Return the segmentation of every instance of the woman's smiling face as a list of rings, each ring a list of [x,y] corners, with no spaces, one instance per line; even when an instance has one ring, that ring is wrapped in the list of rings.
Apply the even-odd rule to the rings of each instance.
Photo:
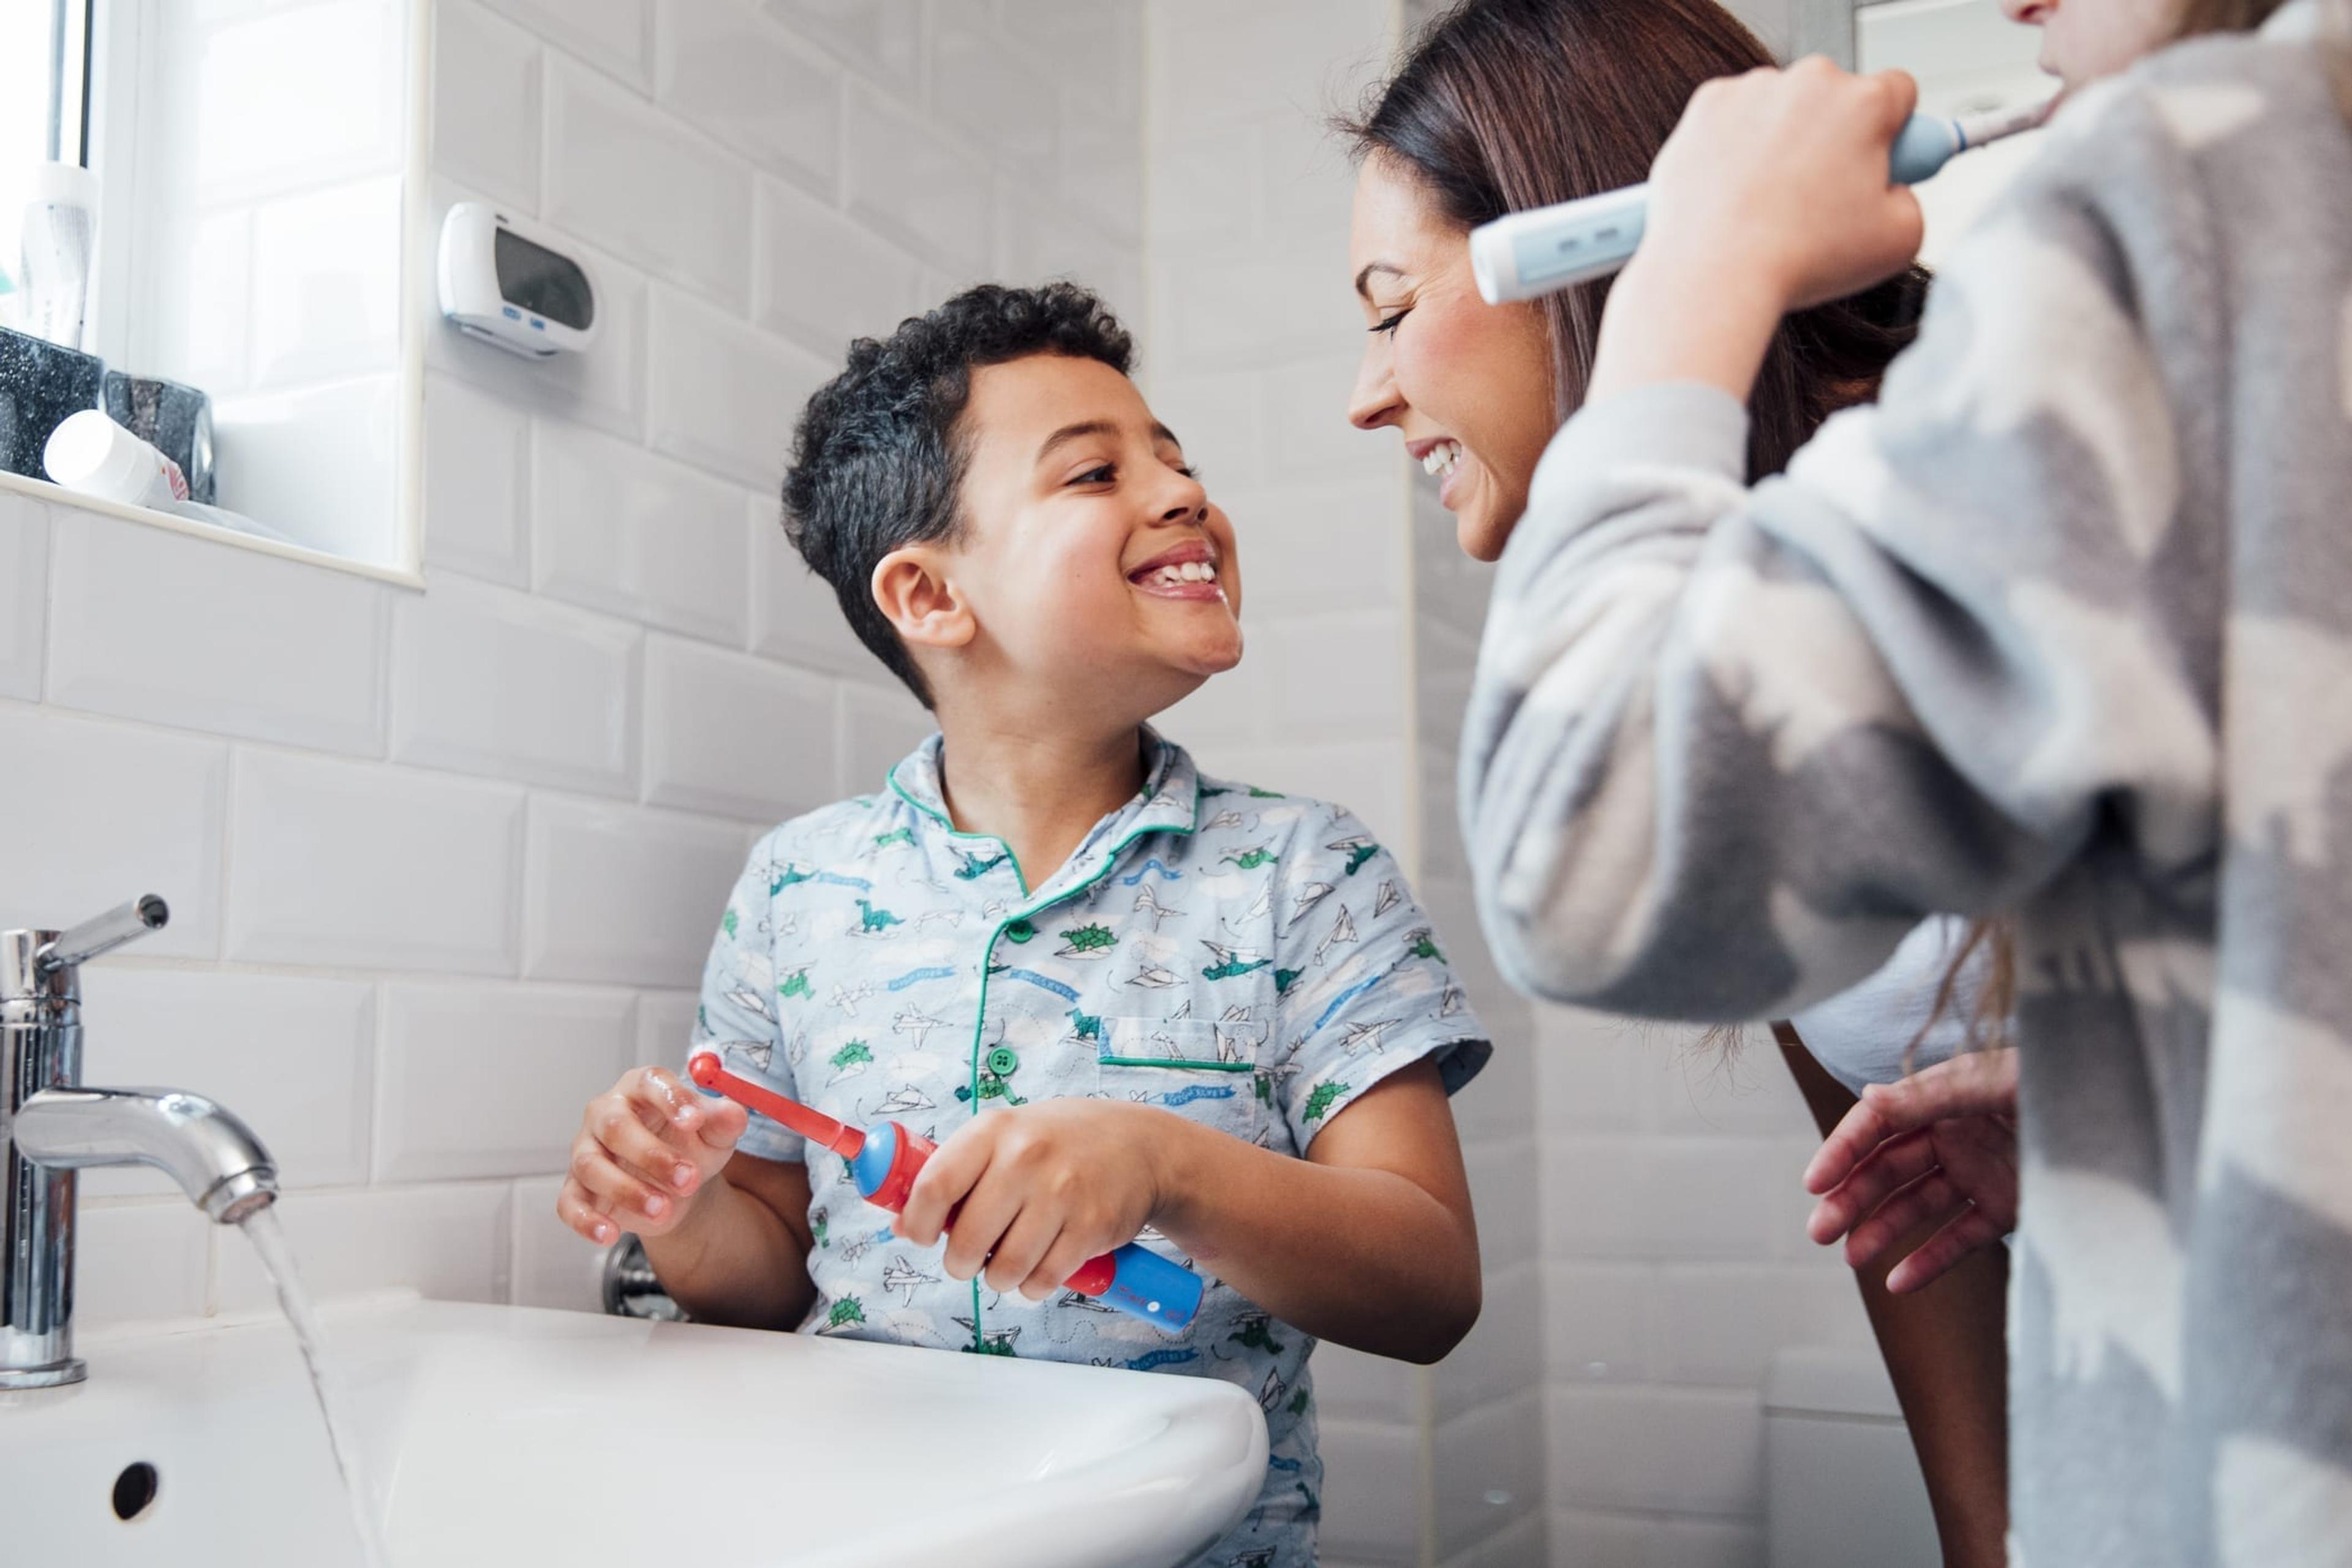
[[[1455,515],[1460,547],[1480,561],[1496,560],[1526,505],[1529,481],[1554,427],[1552,374],[1544,321],[1533,303],[1490,307],[1477,295],[1470,266],[1466,233],[1439,214],[1424,185],[1403,164],[1377,151],[1363,161],[1356,186],[1349,263],[1370,332],[1349,408],[1351,421],[1363,429],[1395,426],[1414,459],[1444,477],[1441,502]]]

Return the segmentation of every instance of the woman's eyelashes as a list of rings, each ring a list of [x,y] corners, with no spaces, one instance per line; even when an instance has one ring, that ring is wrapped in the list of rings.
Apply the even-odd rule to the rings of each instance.
[[[1377,334],[1392,334],[1405,317],[1410,313],[1411,307],[1399,309],[1377,321],[1367,330]]]

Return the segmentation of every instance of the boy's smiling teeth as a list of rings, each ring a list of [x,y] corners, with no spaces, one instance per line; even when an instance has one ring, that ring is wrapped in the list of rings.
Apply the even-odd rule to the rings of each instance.
[[[1463,457],[1463,449],[1458,441],[1448,439],[1439,442],[1423,456],[1422,462],[1425,471],[1433,476],[1447,477],[1457,465]]]
[[[1189,582],[1213,582],[1217,580],[1217,570],[1214,564],[1207,562],[1192,562],[1164,566],[1145,574],[1139,580],[1153,584],[1171,586]]]

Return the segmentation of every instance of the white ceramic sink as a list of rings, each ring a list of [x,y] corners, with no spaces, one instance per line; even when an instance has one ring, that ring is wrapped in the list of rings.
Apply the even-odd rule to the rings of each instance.
[[[929,1568],[1093,1568],[1177,1564],[1235,1523],[1260,1489],[1267,1455],[1263,1415],[1245,1392],[1220,1382],[572,1313],[394,1299],[331,1306],[323,1315],[331,1355],[349,1388],[397,1568],[693,1562],[698,1568],[921,1564]],[[10,1563],[257,1568],[358,1563],[359,1551],[304,1367],[282,1321],[86,1340],[86,1384],[0,1398],[0,1555]],[[154,1466],[158,1485],[152,1506],[126,1523],[111,1506],[119,1475],[138,1461]]]

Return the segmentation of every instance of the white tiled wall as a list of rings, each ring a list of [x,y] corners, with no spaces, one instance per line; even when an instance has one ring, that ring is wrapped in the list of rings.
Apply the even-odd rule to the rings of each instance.
[[[1704,1563],[1760,1568],[1762,1559],[1762,1388],[1771,1354],[1785,1346],[1872,1343],[1850,1271],[1804,1238],[1799,1173],[1818,1141],[1794,1085],[1760,1028],[1729,1058],[1686,1032],[1559,1009],[1541,1010],[1537,1065],[1548,1316],[1543,1348],[1553,1560],[1560,1564]]]
[[[1063,269],[1102,278],[1140,326],[1141,5],[820,0],[435,0],[432,208],[487,196],[569,235],[599,268],[605,321],[594,352],[572,363],[530,365],[421,322],[426,334],[425,569],[421,593],[14,496],[0,497],[0,813],[19,826],[0,854],[0,926],[68,923],[147,889],[171,901],[171,926],[86,975],[89,1081],[174,1082],[215,1095],[249,1120],[283,1163],[287,1225],[312,1287],[329,1293],[400,1285],[461,1298],[593,1306],[596,1251],[556,1226],[552,1196],[581,1104],[633,1062],[677,1059],[716,913],[756,833],[781,817],[872,784],[927,727],[781,539],[774,494],[798,404],[837,364],[845,344],[1020,258],[1025,280]],[[304,288],[257,281],[319,253],[300,235],[375,236],[355,260],[397,276],[404,258],[365,200],[399,156],[397,76],[326,89],[337,75],[261,68],[364,33],[398,56],[401,0],[314,0],[207,37],[246,74],[242,100],[205,87],[205,125],[310,112],[320,131],[280,159],[209,168],[204,198],[236,215],[223,322],[187,321],[188,342],[233,344],[216,384],[298,394],[398,335],[381,301],[306,316]],[[86,1325],[265,1304],[252,1261],[151,1175],[89,1177],[81,1313]],[[1046,59],[1063,29],[1085,46],[1082,72]]]

